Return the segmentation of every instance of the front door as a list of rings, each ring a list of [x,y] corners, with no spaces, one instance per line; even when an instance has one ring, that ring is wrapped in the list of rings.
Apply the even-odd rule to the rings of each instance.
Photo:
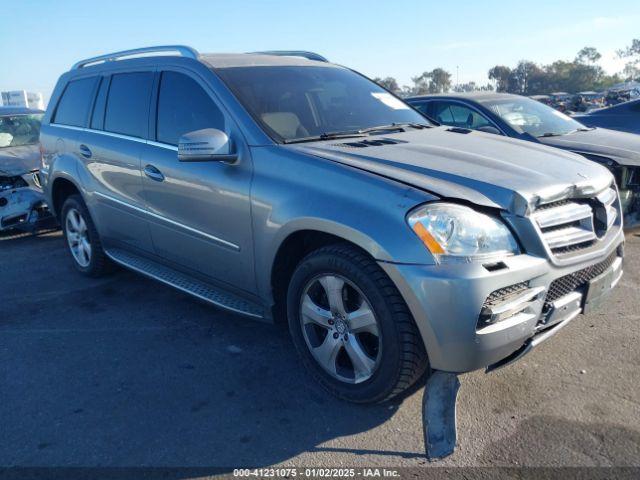
[[[185,71],[167,70],[160,73],[156,108],[151,110],[155,116],[154,129],[142,155],[143,186],[152,239],[156,254],[169,263],[250,292],[254,291],[253,255],[250,212],[250,185],[252,168],[250,155],[234,122],[214,99],[209,87]],[[235,144],[238,160],[232,164],[221,162],[178,162],[177,147],[179,137],[186,133],[205,128],[215,128],[226,132]]]

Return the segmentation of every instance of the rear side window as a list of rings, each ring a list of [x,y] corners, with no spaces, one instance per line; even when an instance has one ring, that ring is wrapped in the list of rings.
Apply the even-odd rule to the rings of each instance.
[[[101,82],[96,99],[90,125],[91,128],[101,130],[103,129],[105,109],[107,95],[110,79],[109,77],[103,77]]]
[[[184,74],[168,71],[162,73],[158,102],[157,125],[157,141],[177,146],[179,137],[186,133],[207,128],[214,128],[224,131],[225,127],[224,115],[210,97],[196,81]]]
[[[153,72],[134,72],[136,73],[117,74],[112,77],[107,100],[104,123],[104,130],[111,132],[142,138],[146,138],[148,130],[148,117],[150,96],[153,80]]]
[[[90,77],[69,82],[58,104],[53,122],[60,124],[80,127],[84,127],[87,121],[90,107],[92,102],[94,89],[97,81],[97,77]]]

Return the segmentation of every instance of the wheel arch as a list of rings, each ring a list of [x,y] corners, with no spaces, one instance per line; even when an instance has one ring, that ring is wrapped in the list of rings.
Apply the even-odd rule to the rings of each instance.
[[[66,199],[71,195],[76,194],[81,195],[81,190],[74,181],[65,176],[59,176],[52,181],[51,188],[51,204],[52,210],[57,219],[60,220],[60,216],[62,211],[62,207]]]
[[[367,237],[368,241],[362,242],[363,234],[356,235],[348,233],[353,229],[324,228],[319,230],[316,224],[316,228],[306,228],[292,229],[280,238],[274,252],[269,271],[269,276],[266,280],[270,288],[273,305],[273,317],[276,322],[282,321],[285,317],[286,293],[291,276],[295,268],[306,255],[317,249],[331,244],[342,243],[351,245],[374,259],[383,252],[382,248],[375,242]]]

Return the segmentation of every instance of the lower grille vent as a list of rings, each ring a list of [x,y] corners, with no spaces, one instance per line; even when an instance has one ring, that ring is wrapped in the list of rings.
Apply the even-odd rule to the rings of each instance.
[[[614,251],[607,259],[599,263],[556,279],[550,285],[545,301],[544,310],[550,308],[552,302],[578,289],[582,288],[591,280],[604,272],[613,264],[617,257],[617,252]]]

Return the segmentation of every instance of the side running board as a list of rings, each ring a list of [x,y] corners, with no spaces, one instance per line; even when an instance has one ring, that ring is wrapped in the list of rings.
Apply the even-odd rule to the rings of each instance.
[[[265,318],[264,310],[258,305],[186,274],[181,273],[148,259],[120,249],[110,249],[104,253],[115,262],[127,268],[168,285],[221,308],[244,315],[261,319]]]

